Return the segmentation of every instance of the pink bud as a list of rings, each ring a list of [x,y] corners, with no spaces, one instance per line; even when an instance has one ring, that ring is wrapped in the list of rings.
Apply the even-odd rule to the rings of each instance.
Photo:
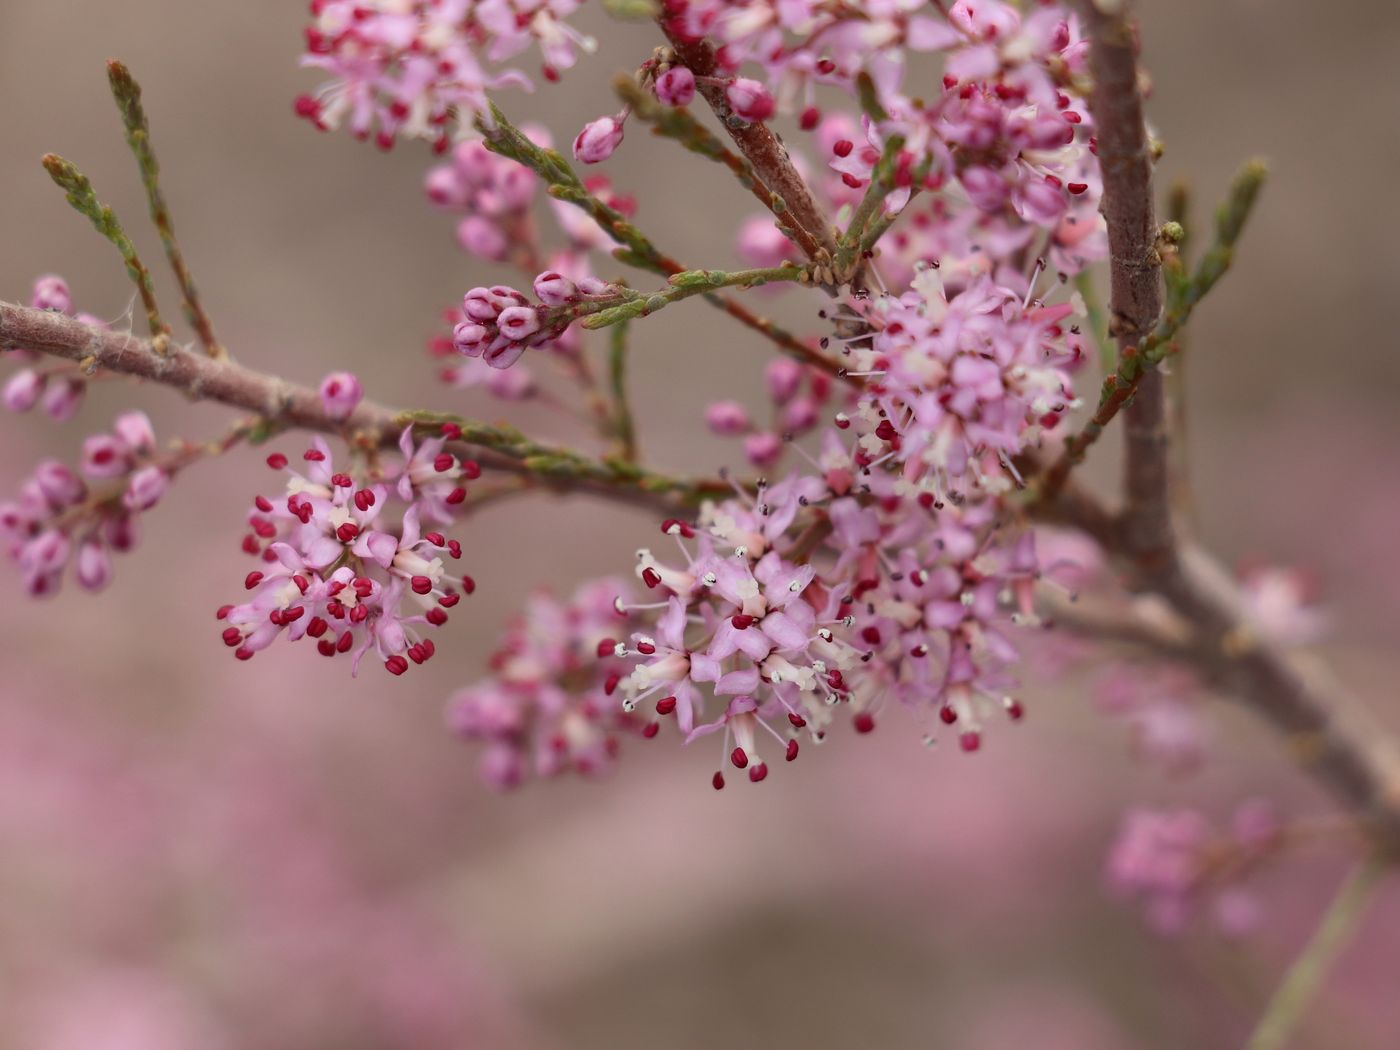
[[[791,432],[804,432],[816,426],[820,417],[820,412],[816,403],[808,397],[800,397],[787,404],[783,410],[782,419],[784,430]]]
[[[46,383],[41,375],[31,369],[24,369],[14,374],[4,387],[0,400],[6,409],[16,412],[24,412],[33,408],[44,391]]]
[[[150,509],[162,498],[169,486],[169,476],[156,465],[148,465],[133,473],[122,499],[123,505],[130,511],[142,511]]]
[[[129,513],[104,517],[101,529],[103,539],[112,550],[123,553],[133,550],[137,541],[137,525],[134,518]]]
[[[487,785],[497,790],[505,790],[517,787],[523,782],[526,774],[526,767],[524,757],[518,749],[506,743],[496,743],[483,754],[480,765],[480,775]]]
[[[746,456],[753,465],[760,467],[770,467],[780,458],[783,448],[783,443],[779,435],[769,432],[759,432],[745,437],[744,446]]]
[[[85,483],[71,470],[63,464],[54,460],[46,460],[37,465],[33,475],[33,479],[43,497],[57,511],[78,503],[85,498],[87,491]]]
[[[319,391],[323,409],[332,419],[341,420],[348,419],[363,398],[363,391],[360,383],[354,374],[342,371],[329,374],[322,381]]]
[[[115,420],[113,428],[115,435],[135,453],[148,453],[154,450],[156,441],[153,427],[149,418],[143,411],[132,411],[121,415]]]
[[[765,371],[765,381],[770,397],[779,404],[785,404],[797,394],[803,375],[802,367],[796,362],[783,357],[770,362]]]
[[[754,80],[746,78],[736,78],[726,89],[726,97],[734,113],[742,119],[752,122],[765,121],[774,114],[776,107],[773,98],[762,84]]]
[[[471,215],[462,220],[457,227],[457,240],[461,247],[470,254],[493,261],[503,261],[509,251],[510,243],[505,233],[497,223],[490,219],[480,215]]]
[[[80,585],[91,591],[100,591],[110,582],[113,572],[112,561],[106,549],[98,539],[92,537],[83,542],[79,548],[75,565],[75,575]]]
[[[83,443],[81,469],[89,478],[104,479],[122,476],[128,472],[131,466],[130,451],[121,439],[113,435],[102,434],[89,437]]]
[[[75,377],[48,383],[41,397],[41,404],[45,412],[55,421],[65,422],[73,418],[82,402],[86,389],[86,383]]]
[[[555,271],[545,271],[536,277],[533,285],[536,296],[547,306],[554,307],[562,306],[574,300],[579,294],[578,288],[572,280]]]
[[[539,330],[540,324],[538,312],[533,308],[525,306],[514,306],[502,311],[497,320],[498,329],[500,333],[515,342],[522,342]]]
[[[736,247],[741,258],[750,265],[756,267],[777,267],[787,260],[800,258],[797,248],[775,225],[770,215],[752,216],[742,224],[738,235]]]
[[[469,321],[456,324],[453,334],[453,344],[458,353],[468,357],[479,357],[492,338],[492,333],[485,326]]]
[[[719,401],[708,405],[705,415],[706,424],[713,433],[721,435],[736,435],[746,433],[750,428],[751,424],[745,408],[735,401]]]
[[[598,163],[608,158],[622,141],[624,130],[623,122],[619,118],[605,116],[591,122],[584,127],[574,141],[573,150],[575,156],[581,163],[590,164]]]
[[[69,289],[65,281],[57,275],[43,275],[35,281],[31,298],[31,307],[38,309],[55,311],[66,314],[71,314],[73,308]]]
[[[494,322],[502,307],[497,305],[490,289],[482,287],[477,287],[470,290],[464,295],[463,304],[463,312],[469,320],[483,323]]]
[[[451,165],[441,165],[430,170],[425,179],[424,187],[426,195],[433,204],[443,207],[458,208],[464,207],[468,201],[467,192],[457,171]]]
[[[586,296],[593,298],[607,298],[617,294],[617,289],[611,284],[599,278],[589,276],[579,278],[577,285],[580,292]]]
[[[688,105],[693,100],[696,90],[694,77],[691,71],[683,66],[674,66],[664,72],[655,81],[655,92],[658,99],[665,105],[682,107]]]

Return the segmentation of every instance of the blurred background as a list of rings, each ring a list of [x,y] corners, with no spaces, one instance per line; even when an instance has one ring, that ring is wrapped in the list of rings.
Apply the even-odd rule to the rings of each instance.
[[[71,587],[43,605],[25,600],[7,564],[0,613],[0,1046],[20,1049],[335,1048],[854,1046],[1108,1050],[1237,1046],[1342,875],[1341,850],[1309,849],[1263,879],[1264,926],[1240,943],[1203,929],[1165,941],[1102,888],[1101,860],[1125,806],[1196,804],[1219,816],[1254,794],[1314,816],[1330,808],[1254,720],[1223,703],[1212,709],[1211,761],[1195,778],[1163,778],[1130,758],[1122,726],[1096,713],[1091,675],[1029,690],[1029,724],[994,736],[978,756],[928,752],[898,719],[783,770],[757,790],[710,791],[711,754],[634,745],[611,778],[538,785],[504,798],[478,784],[474,755],[442,731],[442,699],[473,678],[523,591],[623,570],[655,524],[604,505],[537,500],[482,513],[465,537],[479,590],[429,666],[397,681],[373,670],[354,681],[287,645],[235,666],[219,641],[212,612],[240,588],[234,553],[248,500],[266,476],[252,456],[184,477],[98,599]],[[1326,648],[1339,676],[1393,722],[1400,561],[1392,553],[1400,520],[1400,368],[1389,311],[1400,274],[1393,195],[1400,12],[1392,5],[1281,0],[1149,0],[1142,5],[1153,124],[1167,146],[1163,176],[1190,178],[1202,220],[1246,156],[1269,156],[1274,174],[1233,271],[1190,329],[1190,421],[1200,535],[1232,560],[1299,565],[1319,581],[1333,626]],[[154,266],[160,255],[105,83],[103,60],[121,56],[142,83],[178,231],[222,339],[242,362],[306,383],[347,367],[381,400],[503,416],[505,407],[437,386],[423,348],[442,308],[493,275],[457,248],[452,223],[422,197],[427,150],[404,145],[388,155],[294,119],[290,102],[318,78],[297,68],[305,8],[294,2],[1,0],[0,298],[23,301],[36,274],[65,274],[79,309],[116,320],[131,296],[114,254],[64,202],[37,164],[46,150],[73,158],[120,213]],[[703,403],[757,387],[768,347],[697,304],[661,313],[638,333],[633,361],[638,424],[653,463],[710,471],[737,452],[703,432]],[[727,266],[749,201],[735,184],[638,131],[606,168],[656,242],[693,265]],[[1380,901],[1343,961],[1299,1045],[1393,1048],[1400,1039],[1400,1004],[1393,995],[1400,900]],[[0,418],[0,490],[10,492],[42,453],[66,456],[135,397],[163,438],[212,436],[232,415],[110,383],[92,391],[80,422],[62,428],[39,415]],[[649,54],[651,33],[596,22],[606,46],[555,90],[508,99],[514,117],[540,120],[566,142],[584,121],[612,109],[606,75]],[[513,415],[526,430],[576,439],[550,412]],[[810,327],[816,304],[793,299],[772,309]],[[1111,484],[1116,449],[1105,446],[1090,471]]]

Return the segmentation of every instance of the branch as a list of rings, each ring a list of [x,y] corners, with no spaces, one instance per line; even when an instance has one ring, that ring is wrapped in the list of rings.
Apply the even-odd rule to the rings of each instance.
[[[0,349],[24,348],[81,363],[86,370],[102,369],[155,382],[181,391],[194,400],[212,401],[261,415],[272,429],[295,428],[334,434],[380,447],[394,447],[406,425],[424,426],[439,434],[444,423],[455,424],[463,436],[452,447],[477,460],[482,467],[525,477],[539,487],[558,492],[583,492],[665,514],[680,513],[706,497],[731,493],[731,486],[717,479],[687,479],[641,470],[631,465],[593,460],[570,450],[536,442],[510,427],[488,425],[445,413],[402,412],[365,400],[347,420],[328,416],[317,391],[229,362],[171,346],[165,354],[157,353],[151,342],[129,334],[89,326],[63,314],[0,302]]]

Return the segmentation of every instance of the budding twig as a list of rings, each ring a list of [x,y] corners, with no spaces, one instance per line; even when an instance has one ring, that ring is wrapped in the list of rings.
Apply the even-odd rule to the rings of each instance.
[[[108,62],[109,81],[126,129],[128,143],[137,161],[148,200],[151,217],[161,239],[167,259],[180,287],[186,316],[208,354],[214,357],[223,357],[226,353],[217,341],[211,322],[200,301],[199,295],[176,238],[172,220],[159,181],[159,165],[151,144],[149,124],[141,102],[141,90],[124,63],[114,60]]]
[[[52,179],[65,192],[68,203],[77,211],[88,218],[92,224],[121,254],[129,276],[135,285],[142,300],[152,338],[151,346],[159,354],[167,353],[170,341],[170,330],[160,316],[149,271],[141,261],[133,244],[112,210],[98,200],[89,180],[70,162],[55,154],[46,154],[41,161]]]

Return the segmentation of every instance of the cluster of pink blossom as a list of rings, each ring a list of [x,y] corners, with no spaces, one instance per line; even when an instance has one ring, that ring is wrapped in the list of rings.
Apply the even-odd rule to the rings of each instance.
[[[469,358],[481,358],[493,368],[504,369],[514,364],[527,349],[553,344],[590,307],[618,297],[618,287],[593,277],[585,276],[575,280],[556,270],[547,270],[535,276],[533,288],[539,302],[533,303],[522,293],[508,286],[476,287],[464,295],[462,311],[465,319],[454,327],[453,342],[458,352]]]
[[[138,516],[156,505],[167,491],[171,474],[183,465],[178,457],[158,457],[151,421],[141,412],[130,412],[117,417],[111,432],[88,437],[84,442],[79,473],[55,460],[43,460],[20,488],[17,498],[0,504],[0,534],[20,571],[26,591],[35,597],[54,594],[70,561],[80,586],[96,591],[106,586],[112,576],[111,552],[127,552],[136,544]]]
[[[530,776],[550,777],[567,772],[592,775],[612,767],[622,734],[655,737],[660,725],[654,720],[646,723],[620,708],[616,693],[627,666],[614,652],[617,640],[634,623],[624,603],[626,589],[618,580],[602,579],[584,585],[566,602],[544,592],[531,597],[490,658],[491,677],[452,696],[448,708],[448,723],[459,736],[486,744],[480,765],[483,778],[495,788],[514,788]]]
[[[0,390],[0,404],[10,411],[25,412],[39,405],[55,421],[66,422],[75,416],[84,398],[87,384],[82,372],[70,366],[60,366],[46,371],[31,367],[25,367],[15,372]],[[50,310],[72,316],[92,327],[105,328],[106,322],[89,314],[75,313],[69,288],[63,278],[55,275],[44,275],[35,280],[29,304],[36,309]],[[30,365],[36,364],[41,356],[24,348],[10,351],[11,356]]]
[[[545,79],[552,80],[575,63],[577,50],[591,51],[595,43],[566,23],[581,0],[312,0],[303,65],[323,71],[330,79],[313,95],[299,96],[295,111],[324,130],[346,122],[353,136],[390,149],[399,136],[428,139],[441,151],[477,117],[489,118],[487,89],[530,86],[530,80],[518,69],[499,66],[536,43],[540,48]]]
[[[379,465],[337,471],[326,443],[317,437],[303,455],[303,470],[293,469],[285,454],[268,456],[268,467],[287,474],[285,491],[277,500],[256,497],[242,549],[263,563],[245,577],[246,601],[219,608],[223,642],[243,661],[283,636],[293,642],[310,637],[322,656],[350,655],[352,674],[370,649],[394,676],[431,658],[437,649],[425,629],[446,624],[449,610],[474,589],[472,577],[452,572],[448,563],[461,558],[462,545],[437,531],[424,531],[424,523],[448,525],[466,496],[465,481],[480,475],[478,466],[443,450],[446,442],[461,431],[448,423],[439,435],[416,440],[410,425],[400,439],[401,462],[390,471]]]
[[[1258,905],[1246,882],[1252,871],[1280,846],[1284,828],[1272,806],[1261,800],[1249,800],[1238,807],[1227,828],[1217,830],[1206,816],[1194,810],[1133,810],[1126,815],[1106,863],[1106,875],[1112,890],[1142,900],[1149,923],[1163,933],[1179,933],[1200,911],[1207,910],[1223,933],[1238,935],[1249,931],[1258,920]]]

